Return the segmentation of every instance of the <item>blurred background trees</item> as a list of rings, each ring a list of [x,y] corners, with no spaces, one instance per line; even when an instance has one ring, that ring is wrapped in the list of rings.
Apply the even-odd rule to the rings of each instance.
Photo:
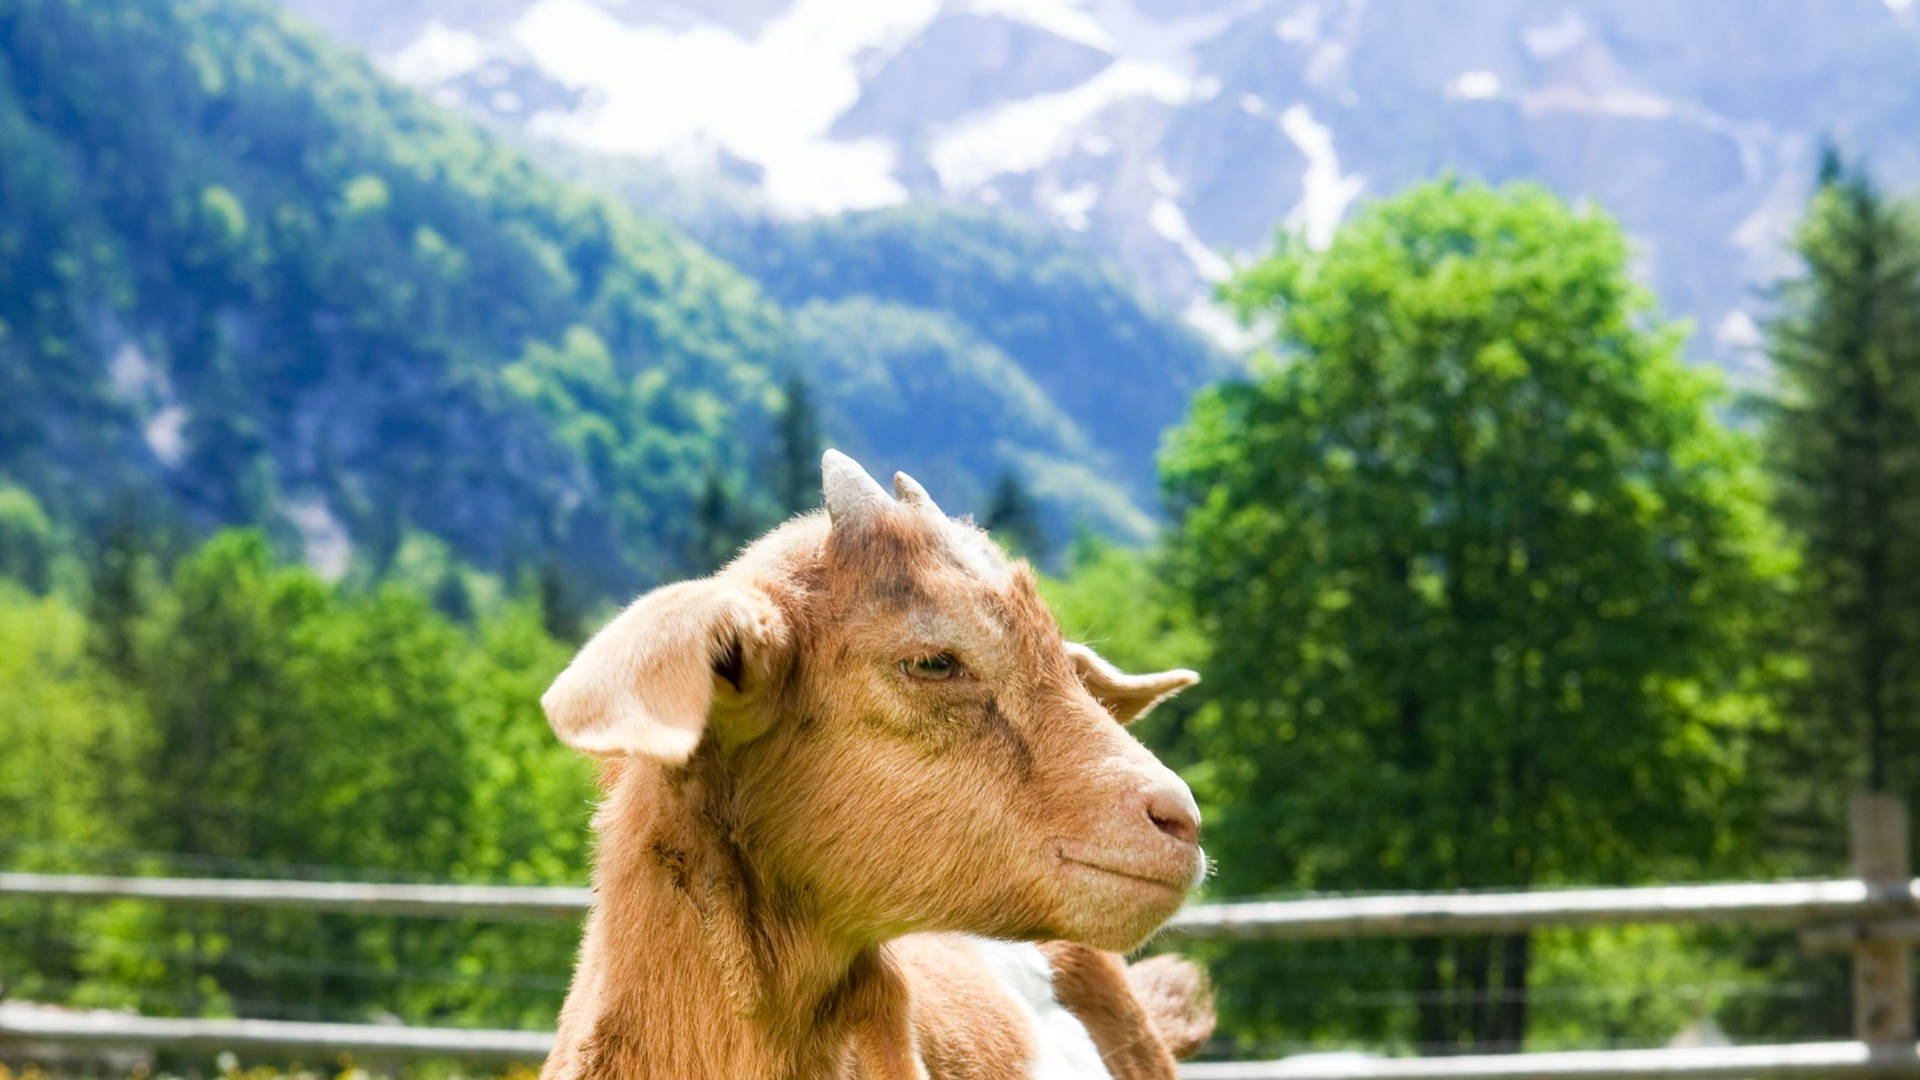
[[[1245,313],[1275,316],[1280,349],[1251,380],[1204,392],[1165,455],[1165,479],[1177,517],[1169,545],[1183,596],[1211,647],[1205,663],[1214,708],[1192,734],[1207,750],[1197,769],[1226,892],[1446,889],[1624,881],[1675,872],[1727,873],[1751,847],[1756,788],[1745,775],[1752,732],[1769,725],[1755,630],[1774,618],[1788,560],[1765,513],[1753,444],[1715,422],[1713,380],[1680,364],[1677,332],[1647,318],[1617,227],[1597,213],[1574,213],[1543,191],[1442,181],[1368,207],[1320,254],[1290,244],[1237,276],[1227,294]],[[1381,946],[1413,951],[1420,1045],[1515,1046],[1524,1035],[1529,939]],[[1232,1008],[1254,1010],[1276,980],[1241,952],[1224,960]],[[1313,1008],[1333,1013],[1357,987],[1349,977]]]
[[[1794,718],[1779,738],[1781,759],[1817,781],[1789,785],[1780,812],[1783,841],[1831,860],[1841,855],[1830,823],[1840,817],[1848,790],[1920,792],[1920,223],[1911,207],[1884,196],[1860,167],[1847,167],[1831,149],[1794,245],[1807,271],[1779,289],[1780,312],[1770,327],[1769,352],[1777,378],[1773,395],[1760,405],[1777,515],[1799,540],[1802,559],[1789,614],[1782,624],[1801,667],[1785,686],[1782,708]]]
[[[1844,794],[1863,784],[1920,797],[1920,230],[1912,208],[1833,156],[1816,183],[1764,340],[1776,377],[1736,408],[1631,279],[1629,246],[1605,212],[1528,187],[1441,180],[1365,206],[1320,250],[1285,235],[1222,293],[1270,340],[1249,368],[1230,362],[1074,247],[986,213],[921,207],[715,229],[716,254],[608,199],[568,186],[254,0],[27,0],[0,12],[0,866],[22,869],[550,883],[585,879],[591,769],[550,738],[536,701],[579,639],[639,587],[709,569],[772,523],[816,504],[818,452],[831,441],[917,474],[952,513],[971,512],[1041,568],[1063,630],[1127,668],[1198,667],[1207,679],[1138,729],[1202,794],[1217,897],[1309,891],[1522,887],[1838,871]],[[1779,940],[1658,929],[1476,940],[1246,946],[1214,955],[1228,1040],[1261,1049],[1319,1040],[1430,1050],[1657,1040],[1709,1019],[1756,1038],[1821,1032],[1837,973]],[[551,1024],[577,939],[572,927],[0,902],[0,983],[20,998],[187,1013],[533,1026]]]

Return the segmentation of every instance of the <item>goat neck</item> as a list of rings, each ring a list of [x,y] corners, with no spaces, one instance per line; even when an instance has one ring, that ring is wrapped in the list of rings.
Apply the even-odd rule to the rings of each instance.
[[[602,842],[593,879],[595,900],[555,1054],[542,1074],[544,1080],[710,1076],[915,1078],[904,983],[883,945],[835,935],[791,890],[757,876],[739,833],[730,782],[717,748],[708,746],[679,768],[636,759],[610,761],[605,768],[606,797],[594,821]]]

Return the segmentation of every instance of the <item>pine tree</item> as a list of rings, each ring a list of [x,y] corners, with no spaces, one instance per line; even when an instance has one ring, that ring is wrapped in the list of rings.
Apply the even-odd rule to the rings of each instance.
[[[695,562],[700,573],[712,572],[730,559],[748,539],[736,508],[736,501],[728,490],[720,474],[716,471],[709,473],[695,507]]]
[[[54,530],[39,502],[24,488],[0,484],[0,577],[11,578],[35,593],[45,593],[50,586],[55,547]]]
[[[557,562],[550,559],[542,563],[537,580],[537,593],[543,626],[550,637],[562,642],[576,642],[581,640],[584,615],[575,590],[569,583]]]
[[[1861,168],[1848,166],[1831,148],[1822,159],[1818,189],[1794,242],[1806,272],[1780,287],[1781,313],[1769,327],[1769,350],[1779,378],[1774,397],[1766,403],[1777,515],[1798,536],[1804,561],[1795,589],[1794,645],[1807,670],[1788,700],[1792,756],[1810,781],[1802,809],[1831,828],[1841,811],[1836,800],[1855,787],[1920,793],[1920,223],[1912,210],[1884,198]]]
[[[88,652],[107,672],[130,679],[138,669],[137,625],[147,610],[155,585],[155,565],[151,542],[135,504],[124,500],[106,527],[98,549],[88,568],[89,584],[87,599]]]
[[[820,500],[820,459],[824,444],[810,388],[804,377],[797,370],[790,373],[784,387],[785,405],[780,415],[776,432],[774,475],[774,491],[782,516],[800,513],[816,508]]]
[[[1040,520],[1038,507],[1017,475],[1009,471],[1002,474],[992,494],[983,518],[983,527],[1007,543],[1019,554],[1036,562],[1044,562],[1051,553],[1051,543]]]
[[[471,592],[464,576],[459,569],[450,566],[442,572],[432,591],[431,598],[432,608],[455,623],[471,623],[475,614]]]

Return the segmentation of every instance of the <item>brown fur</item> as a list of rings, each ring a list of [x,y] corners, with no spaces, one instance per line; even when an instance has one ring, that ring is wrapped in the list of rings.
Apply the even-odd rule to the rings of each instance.
[[[606,759],[593,909],[545,1078],[1015,1078],[1027,1057],[1013,1007],[997,998],[990,977],[926,931],[959,931],[1013,939],[1065,939],[1103,948],[1130,948],[1173,913],[1202,868],[1192,796],[1119,725],[1195,679],[1190,672],[1126,677],[1083,648],[1064,643],[1024,564],[1009,564],[978,529],[944,518],[910,479],[896,477],[897,503],[843,458],[828,454],[827,514],[799,518],[762,539],[717,576],[648,593],[593,638],[542,700],[562,740]],[[1055,985],[1129,1062],[1156,1039],[1115,960],[1070,950]],[[1115,1073],[1127,1080],[1169,1072]]]
[[[1216,1023],[1211,989],[1204,971],[1192,962],[1173,954],[1160,954],[1129,965],[1124,973],[1133,995],[1141,1005],[1157,1033],[1175,1059],[1184,1059],[1199,1051],[1211,1036]]]

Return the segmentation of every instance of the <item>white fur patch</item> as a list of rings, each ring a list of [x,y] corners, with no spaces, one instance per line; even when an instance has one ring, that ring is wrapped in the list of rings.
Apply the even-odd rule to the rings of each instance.
[[[970,937],[966,940],[993,973],[997,982],[1027,1017],[1036,1053],[1030,1065],[1030,1080],[1112,1080],[1094,1043],[1081,1021],[1057,1000],[1053,992],[1051,966],[1035,944]]]

